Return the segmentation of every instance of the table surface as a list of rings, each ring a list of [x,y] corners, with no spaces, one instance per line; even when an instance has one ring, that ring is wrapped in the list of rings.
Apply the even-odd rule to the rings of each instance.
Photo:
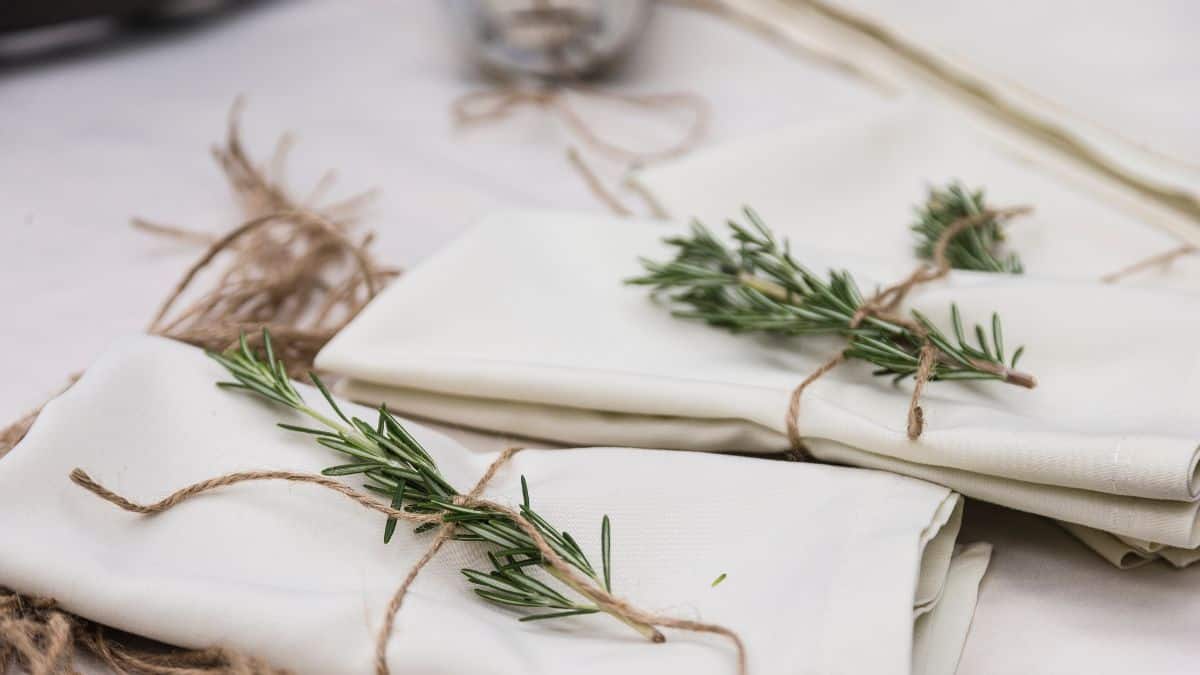
[[[264,2],[194,25],[51,49],[36,40],[0,47],[0,304],[7,318],[0,364],[8,382],[0,390],[0,418],[10,419],[40,402],[118,337],[142,330],[165,294],[199,252],[187,244],[155,239],[128,227],[134,215],[215,232],[235,224],[238,213],[206,148],[223,134],[227,110],[237,94],[248,95],[245,136],[256,157],[268,155],[276,135],[289,128],[301,132],[291,167],[295,185],[310,186],[326,168],[338,168],[342,193],[376,185],[383,191],[367,222],[378,234],[377,254],[400,266],[417,263],[488,211],[509,207],[604,209],[564,160],[572,136],[545,113],[527,108],[500,124],[465,131],[453,129],[447,108],[456,96],[482,85],[448,33],[447,19],[435,2]],[[963,539],[993,541],[995,550],[960,673],[1191,673],[1200,661],[1200,566],[1180,572],[1158,564],[1130,571],[1115,570],[1044,519],[971,502]],[[640,47],[618,74],[620,88],[639,91],[695,90],[714,104],[710,144],[877,103],[880,93],[816,59],[799,57],[707,16],[672,8],[659,8]],[[640,144],[678,130],[678,119],[650,116],[626,140]],[[465,433],[465,441],[480,450],[503,444],[495,438]],[[606,179],[620,175],[620,167],[592,158]],[[598,106],[589,111],[598,125],[616,113]]]

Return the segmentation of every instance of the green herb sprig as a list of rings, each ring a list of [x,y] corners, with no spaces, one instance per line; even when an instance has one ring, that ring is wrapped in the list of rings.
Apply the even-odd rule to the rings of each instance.
[[[921,259],[934,260],[936,244],[948,227],[965,218],[981,216],[989,210],[984,202],[984,190],[969,190],[956,181],[943,188],[931,188],[924,204],[916,208],[916,221],[910,226],[917,238],[916,253]],[[946,261],[955,269],[1014,274],[1023,274],[1024,268],[1017,253],[1002,254],[1000,250],[1005,237],[1001,216],[993,215],[977,225],[965,229],[949,240],[945,253]]]
[[[352,462],[327,468],[322,473],[328,476],[364,475],[367,489],[389,497],[393,508],[417,514],[440,514],[442,522],[455,524],[452,539],[488,544],[487,556],[492,569],[486,573],[472,569],[461,570],[479,597],[498,605],[543,610],[520,618],[522,622],[598,613],[606,610],[594,604],[574,599],[529,572],[538,566],[576,592],[580,591],[570,579],[545,563],[533,540],[506,515],[483,508],[471,508],[456,504],[454,498],[460,494],[443,476],[432,457],[383,405],[379,407],[375,424],[344,414],[318,376],[310,373],[311,380],[334,412],[333,418],[308,405],[288,377],[282,361],[276,358],[269,333],[263,332],[264,359],[250,349],[243,334],[239,347],[222,354],[209,353],[236,381],[217,383],[221,387],[247,392],[299,412],[318,423],[319,428],[279,423],[286,430],[312,435],[318,444],[351,457]],[[601,572],[594,567],[573,536],[554,527],[532,508],[527,481],[521,476],[522,500],[519,510],[558,555],[576,569],[611,593],[611,525],[607,514],[601,521]],[[652,640],[659,634],[653,627],[607,612]],[[390,542],[398,522],[390,517],[384,527],[384,543]],[[417,534],[440,526],[436,521],[416,527]]]
[[[974,342],[969,341],[956,305],[951,307],[953,340],[916,309],[911,311],[913,321],[889,315],[865,314],[856,325],[860,310],[866,302],[853,277],[846,271],[832,271],[823,279],[794,260],[786,241],[781,243],[750,209],[744,211],[751,227],[728,223],[735,246],[727,246],[699,222],[692,222],[689,235],[664,240],[678,251],[673,259],[665,262],[640,259],[647,273],[626,283],[650,286],[656,294],[665,294],[673,304],[683,306],[672,313],[678,317],[699,320],[737,332],[762,332],[796,336],[830,334],[850,338],[844,356],[864,360],[876,366],[875,375],[888,375],[898,380],[915,375],[920,367],[920,353],[926,338],[938,351],[929,380],[995,380],[1031,388],[1036,385],[1035,377],[1015,370],[1024,348],[1020,347],[1007,356],[999,317],[993,313],[990,332],[977,324],[973,331]]]

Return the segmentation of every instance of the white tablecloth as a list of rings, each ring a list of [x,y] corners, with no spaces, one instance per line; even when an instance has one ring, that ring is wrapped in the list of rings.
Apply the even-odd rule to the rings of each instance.
[[[183,245],[151,240],[126,225],[133,214],[216,231],[233,225],[237,212],[205,148],[223,134],[226,111],[237,93],[249,95],[246,134],[253,152],[267,154],[277,133],[289,127],[302,133],[292,166],[297,186],[310,185],[326,167],[338,167],[345,191],[377,185],[384,191],[369,223],[379,232],[378,253],[387,261],[408,265],[420,260],[480,216],[499,207],[558,207],[602,209],[562,157],[571,138],[556,122],[528,108],[501,125],[455,133],[446,110],[453,97],[478,85],[450,40],[436,2],[269,2],[196,27],[48,54],[18,57],[0,48],[0,303],[6,319],[1,360],[0,417],[10,419],[37,403],[119,336],[142,329],[164,294],[198,252]],[[1132,571],[1116,571],[1048,522],[971,503],[967,515],[972,534],[997,545],[960,672],[1187,673],[1200,661],[1200,566],[1179,572],[1157,565]],[[623,71],[622,88],[638,91],[697,90],[715,106],[710,141],[725,140],[790,124],[827,119],[879,95],[834,70],[794,56],[709,17],[660,8],[641,48]],[[673,129],[660,119],[648,129]]]

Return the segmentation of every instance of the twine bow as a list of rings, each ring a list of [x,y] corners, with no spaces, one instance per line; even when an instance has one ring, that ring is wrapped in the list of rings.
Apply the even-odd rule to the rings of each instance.
[[[585,145],[616,160],[637,164],[670,159],[687,153],[702,139],[708,126],[709,106],[706,100],[694,93],[687,92],[648,94],[624,94],[575,85],[558,84],[537,88],[509,84],[490,89],[468,92],[454,101],[451,108],[455,124],[464,127],[498,121],[509,117],[516,108],[527,105],[555,112]],[[626,104],[646,111],[680,109],[691,111],[692,120],[684,136],[679,140],[661,149],[641,150],[628,148],[604,138],[587,123],[570,103],[568,97],[570,93]]]
[[[452,102],[451,113],[457,126],[464,127],[496,122],[509,117],[516,108],[527,105],[555,112],[584,145],[613,159],[635,166],[678,157],[690,152],[703,138],[707,131],[710,109],[708,102],[698,94],[686,92],[634,95],[603,91],[588,87],[558,83],[534,87],[506,84],[465,94]],[[690,111],[691,121],[683,137],[665,148],[648,150],[627,148],[603,137],[577,112],[567,99],[570,93],[627,104],[646,111],[678,109]],[[608,189],[575,148],[567,150],[567,159],[593,194],[616,214],[623,217],[632,215],[633,211]],[[662,217],[661,207],[634,182],[630,186],[644,200],[653,216]]]
[[[69,478],[82,488],[126,511],[147,515],[164,512],[191,498],[206,492],[244,482],[264,480],[277,480],[313,484],[337,492],[365,508],[395,519],[417,524],[441,523],[429,547],[413,566],[393,595],[384,613],[384,620],[376,640],[375,666],[377,675],[390,675],[386,653],[397,615],[411,586],[421,571],[437,554],[453,534],[455,523],[444,521],[442,514],[418,514],[390,507],[325,476],[284,471],[255,471],[230,473],[187,486],[152,504],[138,504],[102,486],[81,469],[75,468]],[[744,643],[736,632],[723,626],[671,617],[647,612],[616,596],[575,570],[553,550],[536,527],[518,511],[480,496],[495,474],[522,448],[508,448],[493,462],[468,494],[456,496],[453,503],[461,506],[486,509],[503,514],[532,539],[544,562],[572,587],[605,611],[632,626],[646,628],[653,643],[665,642],[665,637],[654,627],[663,627],[720,635],[730,640],[736,648],[739,675],[747,675],[747,661]]]

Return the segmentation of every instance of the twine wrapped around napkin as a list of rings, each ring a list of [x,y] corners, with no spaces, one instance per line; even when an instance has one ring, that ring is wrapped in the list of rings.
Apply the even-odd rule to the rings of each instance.
[[[923,264],[903,279],[882,289],[860,307],[855,313],[849,324],[852,331],[868,317],[885,318],[893,324],[906,326],[922,338],[918,369],[914,376],[914,385],[908,408],[906,434],[911,441],[919,438],[924,428],[924,412],[920,405],[920,398],[928,381],[939,352],[928,339],[925,329],[915,322],[896,315],[895,310],[918,285],[939,280],[949,274],[951,267],[946,255],[948,244],[957,236],[967,230],[991,222],[1000,222],[1029,211],[1029,207],[1015,207],[998,210],[987,209],[977,214],[966,216],[949,224],[933,246],[933,266]],[[791,391],[786,420],[787,434],[794,452],[807,455],[798,423],[801,397],[807,387],[845,361],[844,351],[827,360]],[[1037,384],[1031,376],[1004,371],[1004,381],[1032,388]]]
[[[279,471],[257,471],[230,473],[182,488],[153,504],[143,505],[132,502],[97,483],[83,469],[75,468],[70,475],[71,480],[84,489],[124,510],[145,515],[162,513],[189,499],[209,491],[249,481],[277,480],[318,485],[343,495],[363,507],[395,519],[419,525],[441,524],[425,553],[411,568],[389,602],[376,644],[376,675],[388,675],[391,671],[387,664],[387,646],[391,638],[396,615],[402,606],[409,589],[421,571],[450,539],[457,525],[446,521],[443,514],[421,514],[393,508],[322,475]],[[665,637],[653,627],[660,626],[725,636],[731,640],[737,649],[737,672],[743,675],[747,672],[744,643],[735,631],[720,625],[680,619],[646,612],[619,598],[580,574],[558,555],[529,520],[513,509],[480,497],[495,473],[522,449],[514,447],[502,452],[492,463],[467,495],[455,496],[452,501],[455,505],[473,508],[484,508],[507,515],[516,525],[532,539],[543,560],[598,606],[631,624],[649,627],[653,643],[665,642]]]
[[[391,661],[415,670],[435,666],[463,672],[560,672],[567,661],[576,672],[730,672],[735,654],[722,642],[680,636],[660,646],[641,643],[621,624],[595,616],[568,620],[557,629],[514,623],[511,613],[481,603],[468,592],[457,569],[481,563],[475,546],[450,546],[428,561],[430,538],[399,529],[389,547],[379,542],[378,520],[363,517],[361,506],[325,500],[307,489],[285,488],[329,462],[329,450],[275,427],[280,410],[212,386],[223,370],[196,350],[154,337],[128,341],[91,367],[76,386],[46,407],[30,434],[0,465],[0,500],[19,502],[24,508],[0,508],[0,531],[30,543],[0,560],[0,576],[31,593],[54,589],[62,606],[82,616],[174,644],[197,647],[219,642],[296,672],[359,673],[376,668],[373,652],[397,579],[420,562],[427,566],[408,588],[390,644]],[[951,672],[967,628],[987,548],[970,548],[952,558],[962,499],[944,488],[883,473],[801,464],[774,465],[752,459],[699,454],[598,449],[475,455],[435,432],[408,425],[453,483],[482,474],[501,494],[516,488],[518,472],[529,478],[533,495],[588,548],[587,531],[603,508],[614,517],[615,584],[655,607],[690,605],[682,614],[721,616],[739,628],[752,664],[786,663],[823,672]],[[246,467],[266,467],[283,480],[248,491],[225,481],[203,483],[145,508],[114,495],[150,491],[164,483],[189,484],[220,471],[245,476]],[[115,488],[109,493],[77,473],[75,479],[129,509],[174,509],[169,518],[131,518],[95,506],[95,498],[61,478],[72,466],[87,465]],[[941,665],[932,671],[909,661],[914,649]],[[464,631],[488,649],[460,649]],[[198,495],[220,483],[221,498]],[[716,589],[709,584],[719,571],[729,578]],[[401,516],[372,501],[369,506],[384,515]],[[25,537],[31,531],[59,533],[58,537]],[[754,491],[754,502],[736,496],[743,488]],[[358,493],[321,477],[342,494]],[[661,504],[687,503],[687,514]],[[709,500],[715,489],[731,499]],[[368,414],[351,405],[348,414]]]

